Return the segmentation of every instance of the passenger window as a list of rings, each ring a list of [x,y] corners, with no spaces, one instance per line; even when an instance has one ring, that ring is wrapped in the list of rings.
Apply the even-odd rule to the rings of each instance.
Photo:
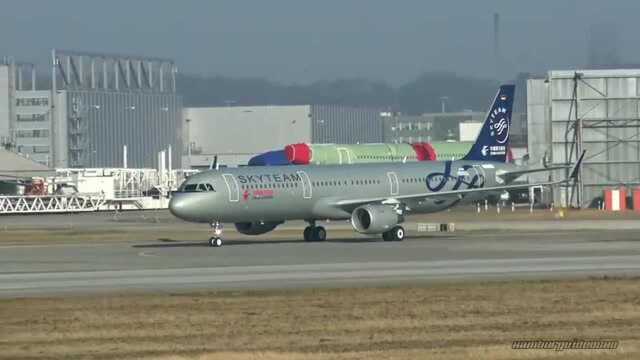
[[[207,190],[210,191],[215,191],[212,185],[207,183],[206,186]]]
[[[207,190],[206,186],[204,185],[206,184],[198,184],[197,191],[202,192],[206,192]]]

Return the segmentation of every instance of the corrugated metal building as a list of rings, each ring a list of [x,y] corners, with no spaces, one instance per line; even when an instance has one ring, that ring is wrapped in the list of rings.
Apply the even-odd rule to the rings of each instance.
[[[182,107],[181,98],[176,94],[175,81],[176,67],[172,60],[146,57],[82,52],[66,50],[52,50],[52,57],[55,64],[52,75],[52,93],[59,94],[52,99],[52,166],[57,168],[66,167],[80,168],[93,167],[120,167],[125,164],[123,146],[127,146],[127,167],[152,168],[157,165],[157,153],[172,148],[172,164],[174,168],[180,167],[182,146],[181,125]]]
[[[529,151],[532,159],[541,159],[546,151],[553,164],[563,164],[576,160],[576,154],[583,149],[587,151],[580,182],[573,188],[560,187],[554,191],[554,200],[561,203],[587,206],[596,198],[602,196],[604,188],[624,186],[631,187],[640,185],[640,109],[639,105],[640,93],[640,69],[550,71],[545,79],[532,79],[528,81],[528,107]],[[555,174],[557,179],[565,174]]]
[[[183,112],[185,143],[183,163],[196,167],[209,166],[214,155],[218,155],[220,163],[231,166],[245,165],[250,157],[269,150],[282,149],[285,145],[293,143],[345,143],[349,144],[379,142],[383,140],[383,131],[380,111],[375,109],[319,105],[297,105],[293,106],[248,106],[185,108]]]
[[[383,127],[379,109],[347,107],[332,105],[313,105],[310,112],[312,123],[311,135],[313,143],[338,143],[345,144],[368,143],[374,143],[383,141]]]
[[[134,168],[154,168],[157,163],[157,152],[172,148],[172,162],[174,167],[179,167],[181,159],[180,152],[182,148],[180,132],[182,110],[180,98],[173,93],[129,91],[96,91],[65,91],[59,96],[58,108],[63,108],[56,120],[61,133],[57,134],[59,155],[56,160],[56,167],[62,167],[66,163],[68,167],[123,167],[123,146],[127,145],[127,166]],[[68,129],[68,134],[64,134],[64,128]]]

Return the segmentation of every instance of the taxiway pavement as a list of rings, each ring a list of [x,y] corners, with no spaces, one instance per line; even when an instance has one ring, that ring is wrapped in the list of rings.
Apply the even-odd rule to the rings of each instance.
[[[409,238],[402,242],[388,242],[356,235],[342,224],[328,225],[329,240],[321,243],[305,243],[291,230],[295,225],[253,240],[229,230],[223,248],[210,248],[205,239],[201,241],[150,238],[146,240],[124,241],[56,242],[0,243],[0,297],[124,291],[173,291],[207,289],[242,289],[333,286],[382,285],[411,282],[462,280],[621,276],[640,276],[640,237],[636,226],[602,222],[601,226],[586,230],[577,221],[571,228],[569,220],[564,226],[555,228],[547,224],[510,230],[508,223],[500,232],[481,229],[449,233],[419,233],[409,230]],[[406,227],[415,229],[415,223]]]

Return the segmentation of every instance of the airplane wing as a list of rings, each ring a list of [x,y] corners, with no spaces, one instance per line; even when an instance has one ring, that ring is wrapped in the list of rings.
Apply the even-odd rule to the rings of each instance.
[[[417,200],[431,198],[440,198],[456,196],[462,197],[466,194],[472,193],[491,192],[501,192],[514,189],[527,188],[533,186],[545,186],[558,184],[568,181],[566,180],[560,180],[560,181],[531,184],[523,184],[500,186],[496,187],[478,188],[458,190],[422,193],[396,196],[392,196],[372,198],[353,199],[337,201],[334,205],[340,207],[344,207],[354,205],[362,205],[370,203],[383,202],[400,202],[400,200]]]
[[[546,172],[556,170],[567,169],[571,167],[567,165],[562,165],[558,166],[549,167],[527,168],[521,169],[505,172],[499,172],[496,174],[505,180],[505,181],[510,182],[520,177],[520,176],[540,172]]]
[[[393,203],[394,202],[401,202],[401,200],[417,200],[431,198],[458,196],[462,198],[465,194],[487,192],[501,192],[514,189],[527,188],[534,186],[545,186],[565,183],[577,177],[579,168],[585,155],[584,151],[573,167],[568,178],[558,181],[537,183],[533,184],[523,184],[498,186],[483,188],[477,188],[435,192],[430,192],[395,196],[342,200],[337,201],[333,206],[346,207],[357,205],[362,205],[370,203],[385,202]]]

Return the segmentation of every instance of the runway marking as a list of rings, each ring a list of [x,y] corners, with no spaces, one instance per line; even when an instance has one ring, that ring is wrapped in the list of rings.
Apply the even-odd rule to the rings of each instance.
[[[0,245],[0,249],[28,248],[38,248],[61,247],[96,247],[111,246],[119,244],[125,244],[133,241],[123,240],[125,241],[115,241],[108,243],[90,243],[84,242],[84,243],[50,244],[23,244],[25,245],[18,244],[4,245]]]
[[[138,253],[138,256],[145,257],[155,257],[159,256],[155,254],[142,251]]]
[[[617,256],[499,259],[475,259],[397,262],[355,262],[330,264],[276,265],[186,268],[61,272],[0,274],[0,297],[16,294],[59,292],[87,292],[123,289],[137,289],[214,288],[251,287],[260,288],[314,285],[318,283],[331,284],[364,281],[377,281],[384,282],[421,279],[445,279],[456,277],[463,279],[473,279],[496,276],[504,278],[549,277],[572,274],[582,276],[601,276],[607,274],[638,274],[640,270],[640,256],[636,255]]]

